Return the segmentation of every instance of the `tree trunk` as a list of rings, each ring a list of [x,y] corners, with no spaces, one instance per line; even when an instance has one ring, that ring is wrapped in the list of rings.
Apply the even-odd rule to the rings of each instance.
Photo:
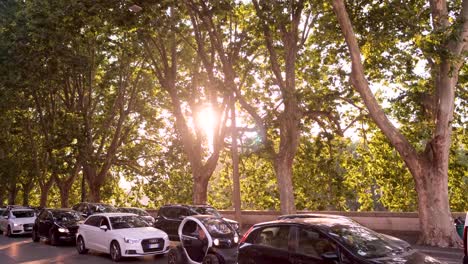
[[[18,191],[15,183],[14,185],[10,186],[8,194],[8,204],[13,205],[15,204],[16,198]]]
[[[296,213],[295,201],[292,180],[292,159],[285,156],[279,156],[275,162],[275,171],[280,197],[280,209],[282,214],[292,214]]]
[[[23,199],[23,206],[29,206],[29,201],[30,189],[28,190],[27,188],[23,188],[23,192],[22,197],[23,195],[22,199],[23,197],[22,201]]]
[[[90,195],[89,200],[91,202],[100,202],[101,200],[100,192],[101,186],[95,185],[90,185],[89,187],[90,191]]]
[[[418,243],[432,246],[445,247],[458,247],[461,245],[461,241],[453,225],[453,221],[450,209],[448,194],[448,175],[445,173],[438,173],[430,164],[426,164],[421,171],[421,173],[415,175],[416,184],[416,188],[418,196],[418,206],[421,234]]]
[[[71,187],[71,185],[67,186],[66,183],[61,183],[63,184],[57,184],[58,188],[59,188],[61,203],[61,207],[64,208],[68,208],[69,206],[69,194]]]
[[[206,204],[207,202],[207,196],[209,177],[203,177],[200,171],[194,168],[192,173],[194,181],[193,186],[193,203],[196,204]]]
[[[232,179],[233,181],[233,191],[232,196],[235,214],[235,220],[239,223],[239,227],[242,227],[241,207],[240,178],[239,173],[239,159],[238,146],[237,142],[238,138],[236,117],[235,104],[234,99],[231,106],[231,116],[232,138],[232,142],[231,151],[233,167]]]

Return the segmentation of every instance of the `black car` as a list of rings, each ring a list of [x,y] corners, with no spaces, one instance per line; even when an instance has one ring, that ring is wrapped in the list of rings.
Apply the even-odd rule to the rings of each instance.
[[[74,242],[75,238],[78,228],[78,223],[83,220],[82,216],[79,212],[68,209],[52,209],[45,208],[41,212],[36,219],[33,226],[32,239],[34,242],[38,242],[41,238],[45,239],[52,245],[57,245],[61,242]]]
[[[130,213],[136,214],[140,216],[152,226],[153,226],[155,222],[155,218],[150,215],[149,213],[142,209],[134,207],[120,207],[117,209],[121,212]]]
[[[197,215],[209,215],[221,218],[223,217],[216,209],[211,206],[207,205],[193,205],[177,204],[175,205],[164,205],[158,210],[158,214],[155,220],[155,227],[164,231],[169,235],[170,240],[176,241],[179,239],[178,232],[178,228],[183,219],[188,216]],[[239,233],[239,227],[238,222],[229,219],[223,218],[227,222]]]
[[[96,213],[107,213],[118,212],[118,211],[114,206],[107,204],[101,203],[97,203],[83,202],[77,204],[72,207],[72,209],[81,213],[84,218]]]
[[[254,263],[260,264],[273,263],[340,263],[353,264],[404,263],[409,264],[442,263],[435,259],[411,248],[409,244],[401,240],[392,239],[346,219],[319,217],[321,218],[297,218],[256,224],[247,232],[241,240],[239,248],[239,264]]]

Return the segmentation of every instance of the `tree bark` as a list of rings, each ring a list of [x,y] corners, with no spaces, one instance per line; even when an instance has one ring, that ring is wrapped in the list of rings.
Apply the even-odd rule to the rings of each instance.
[[[208,187],[209,177],[203,176],[200,175],[202,174],[197,174],[200,176],[194,176],[199,172],[197,171],[193,171],[194,175],[193,177],[194,181],[193,186],[193,203],[196,204],[206,204],[207,202],[207,195]]]
[[[241,203],[240,179],[239,170],[239,164],[238,141],[238,134],[237,129],[235,101],[231,102],[231,118],[232,134],[231,141],[232,139],[231,152],[233,168],[232,176],[233,186],[233,191],[232,196],[235,214],[235,219],[238,223],[240,228],[242,226]]]
[[[8,204],[13,205],[15,204],[16,199],[18,191],[18,190],[16,186],[16,182],[12,183],[14,184],[10,184],[10,187],[8,189]]]
[[[462,10],[458,19],[462,25],[458,38],[449,39],[444,48],[449,51],[451,56],[443,55],[437,68],[435,78],[436,112],[435,128],[432,140],[427,144],[425,153],[419,155],[409,142],[389,120],[376,100],[369,87],[361,60],[361,53],[347,12],[343,0],[333,0],[333,7],[350,52],[352,64],[351,83],[360,94],[372,118],[401,156],[414,178],[418,195],[418,204],[421,232],[419,243],[433,246],[446,247],[461,247],[461,241],[455,231],[450,210],[448,191],[448,161],[450,145],[451,127],[451,122],[453,118],[454,93],[458,78],[458,72],[464,60],[453,60],[453,57],[464,56],[462,52],[467,50],[468,28],[468,1],[464,0]],[[446,29],[449,24],[445,0],[435,0],[431,2],[434,27],[438,29]]]
[[[52,178],[48,180],[49,181],[42,185],[41,183],[40,188],[41,191],[40,196],[40,206],[42,207],[46,207],[47,205],[48,199],[48,195],[50,190],[53,185],[54,182]]]

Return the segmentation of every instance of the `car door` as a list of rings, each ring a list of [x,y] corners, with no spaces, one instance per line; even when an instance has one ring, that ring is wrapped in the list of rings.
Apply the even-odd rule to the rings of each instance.
[[[336,244],[318,231],[310,227],[300,226],[293,226],[291,232],[293,249],[290,256],[290,262],[294,264],[311,264],[315,263],[332,264],[338,261],[338,249]],[[324,256],[328,256],[330,259],[324,258]],[[337,259],[331,259],[334,255]]]
[[[256,236],[251,245],[245,248],[245,250],[242,254],[244,259],[251,259],[254,263],[258,264],[281,263],[289,263],[289,250],[291,250],[290,242],[290,229],[289,225],[268,225],[270,226],[263,227],[256,232]]]
[[[99,216],[90,216],[84,223],[80,228],[80,231],[83,235],[85,242],[86,247],[90,249],[99,250],[99,248],[97,245],[97,238],[99,234],[101,234],[100,230],[98,226],[100,223],[101,217]]]
[[[182,233],[181,242],[189,258],[193,261],[201,263],[207,252],[208,248],[208,239],[205,230],[196,222],[192,220],[188,220],[184,225],[182,229]]]
[[[45,235],[44,229],[45,224],[45,220],[47,217],[48,212],[47,210],[43,210],[39,215],[37,218],[36,223],[37,223],[36,228],[37,232],[39,236],[44,237]]]
[[[96,247],[97,247],[99,251],[105,252],[109,252],[110,243],[111,239],[111,228],[107,217],[103,216],[100,219],[98,227],[99,229],[96,234]],[[99,227],[106,226],[108,230],[103,230]]]

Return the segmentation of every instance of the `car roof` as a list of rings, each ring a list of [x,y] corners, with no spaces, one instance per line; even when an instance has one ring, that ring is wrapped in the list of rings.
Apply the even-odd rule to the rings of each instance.
[[[9,210],[11,211],[34,211],[34,209],[29,208],[25,207],[23,208],[13,208]]]
[[[351,218],[345,216],[328,214],[310,213],[300,213],[296,214],[293,214],[281,215],[277,218],[278,220],[285,219],[304,218],[325,218],[342,219],[351,220]]]
[[[277,220],[255,224],[254,226],[257,227],[270,225],[285,224],[298,224],[314,226],[318,226],[331,227],[337,225],[356,225],[358,224],[346,218],[336,218],[324,217],[320,217],[318,218],[297,218]]]
[[[108,217],[123,216],[137,216],[136,214],[130,213],[122,213],[116,212],[114,213],[101,213],[91,215],[93,216],[104,216]]]
[[[195,205],[189,204],[167,204],[162,207],[172,207],[176,206],[181,207],[198,208],[214,208],[210,205],[204,204],[193,204]]]

